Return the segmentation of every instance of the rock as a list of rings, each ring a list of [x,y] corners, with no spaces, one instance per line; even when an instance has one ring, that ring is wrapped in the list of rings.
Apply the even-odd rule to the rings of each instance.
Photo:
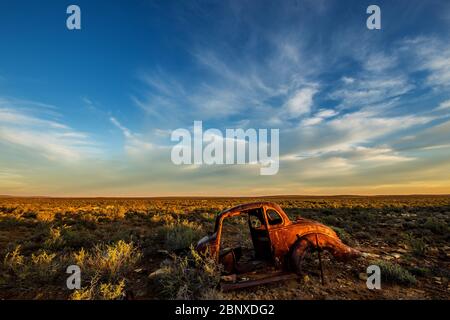
[[[395,253],[391,255],[396,259],[398,259],[402,256],[398,253]]]
[[[368,273],[359,273],[359,279],[365,281],[366,281],[368,277],[367,274]]]
[[[227,275],[221,276],[221,280],[225,282],[234,282],[232,283],[236,282],[237,279],[236,274],[231,274],[233,275]]]
[[[366,257],[375,258],[379,258],[380,256],[380,255],[373,253],[364,252],[363,251],[362,256],[368,258]]]

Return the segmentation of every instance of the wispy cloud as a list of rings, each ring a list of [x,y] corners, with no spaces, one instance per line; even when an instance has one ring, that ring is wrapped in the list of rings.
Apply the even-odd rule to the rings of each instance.
[[[441,103],[440,104],[436,109],[437,110],[443,110],[450,109],[450,100],[445,100],[447,101],[444,101]]]
[[[122,133],[125,138],[125,143],[124,148],[128,155],[135,156],[140,156],[144,155],[153,149],[153,145],[150,143],[143,140],[140,134],[133,133],[129,129],[124,126],[114,117],[110,117],[111,123],[115,125]]]
[[[73,129],[58,120],[50,119],[40,116],[38,111],[31,113],[28,108],[24,109],[16,103],[10,103],[6,107],[4,102],[0,108],[0,141],[3,145],[20,147],[51,160],[56,161],[72,162],[100,154],[95,144],[86,133],[79,131]]]

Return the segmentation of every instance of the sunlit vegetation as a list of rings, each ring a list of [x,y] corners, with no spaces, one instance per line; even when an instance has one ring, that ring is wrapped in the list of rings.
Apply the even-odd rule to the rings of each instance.
[[[213,229],[215,218],[220,211],[238,204],[262,199],[238,198],[94,199],[0,198],[0,299],[123,299],[132,296],[137,299],[167,298],[172,299],[235,299],[239,298],[256,299],[311,299],[329,297],[354,299],[363,298],[449,298],[448,265],[450,258],[450,196],[390,196],[368,197],[341,196],[337,197],[282,197],[263,199],[278,202],[293,221],[299,216],[317,220],[332,227],[343,241],[368,253],[363,259],[346,264],[331,261],[327,255],[323,256],[328,280],[326,286],[321,286],[315,256],[304,280],[289,284],[293,288],[287,289],[281,283],[234,293],[223,293],[217,285],[220,278],[220,268],[210,258],[201,256],[188,248]],[[382,270],[383,290],[369,293],[361,275],[369,264],[379,263]],[[66,288],[67,267],[74,264],[81,268],[81,289],[71,290]],[[246,221],[230,221],[228,237],[235,238],[235,242],[252,246],[247,234],[229,234],[236,230],[246,230]]]

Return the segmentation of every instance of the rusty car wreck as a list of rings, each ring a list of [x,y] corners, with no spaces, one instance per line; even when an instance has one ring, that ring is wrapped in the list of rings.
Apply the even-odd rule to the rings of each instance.
[[[343,260],[358,257],[361,252],[344,244],[333,229],[318,222],[303,218],[292,221],[278,204],[271,202],[256,202],[239,205],[223,211],[217,216],[213,233],[201,239],[195,249],[200,252],[208,252],[220,263],[224,266],[224,272],[229,275],[246,274],[255,274],[248,264],[239,262],[242,254],[240,247],[232,248],[222,248],[221,243],[224,221],[230,217],[243,216],[247,215],[248,225],[253,246],[253,256],[250,265],[265,265],[264,277],[241,277],[246,280],[238,284],[234,278],[233,284],[225,284],[224,290],[229,290],[294,278],[301,274],[303,261],[308,252],[316,251],[319,253],[320,269],[323,283],[323,275],[322,262],[320,258],[320,251],[325,250],[331,253],[337,260]],[[267,272],[270,268],[277,271],[273,273]]]

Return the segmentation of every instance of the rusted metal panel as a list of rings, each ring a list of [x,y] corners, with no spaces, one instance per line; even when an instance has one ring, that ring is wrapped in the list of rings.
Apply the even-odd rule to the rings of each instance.
[[[222,283],[221,288],[223,292],[234,290],[252,287],[282,281],[297,279],[299,276],[293,273],[281,273],[276,275],[270,275],[270,276],[258,279],[250,280],[234,283]]]
[[[354,258],[360,255],[359,251],[344,244],[330,227],[324,225],[316,221],[302,218],[292,221],[289,218],[278,204],[270,202],[254,202],[236,206],[232,208],[222,211],[218,216],[216,220],[214,233],[202,239],[197,246],[197,250],[202,251],[208,250],[220,262],[220,244],[222,233],[223,221],[227,218],[240,215],[247,212],[249,216],[249,226],[255,250],[256,256],[260,258],[270,259],[276,267],[287,270],[294,260],[301,264],[304,253],[307,248],[317,250],[327,250],[338,259]],[[260,220],[261,225],[258,227],[252,227],[250,219],[252,215]],[[276,219],[269,220],[267,214],[268,210],[273,210],[280,216]],[[229,264],[231,256],[225,254],[223,263]],[[300,238],[302,241],[302,246],[298,245]]]

